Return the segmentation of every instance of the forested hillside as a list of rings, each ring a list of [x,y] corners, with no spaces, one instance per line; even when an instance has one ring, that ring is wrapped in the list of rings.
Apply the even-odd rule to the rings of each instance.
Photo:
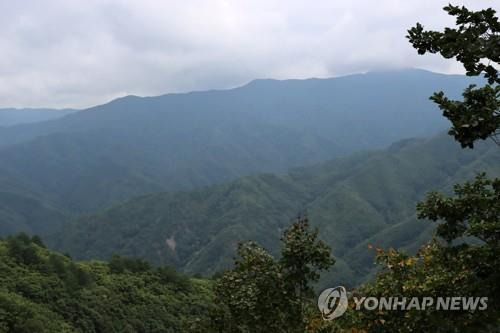
[[[31,185],[7,171],[0,168],[0,237],[23,231],[33,234],[45,235],[53,233],[65,221],[72,216],[70,213],[62,208],[53,200],[54,196],[46,192],[38,191]]]
[[[472,178],[477,171],[487,171],[491,176],[500,174],[500,156],[492,144],[481,144],[473,151],[464,151],[444,134],[430,139],[405,140],[394,144],[385,150],[355,154],[311,167],[297,169],[281,174],[261,174],[193,191],[148,195],[96,214],[81,217],[66,226],[63,231],[51,239],[51,245],[78,258],[108,258],[114,253],[145,258],[157,264],[169,264],[189,273],[212,274],[229,266],[238,241],[255,240],[276,254],[279,235],[295,216],[307,213],[313,225],[321,230],[320,237],[330,245],[337,260],[334,270],[323,279],[325,283],[341,283],[348,286],[356,285],[373,272],[373,251],[368,250],[369,242],[386,247],[415,249],[430,237],[433,225],[424,221],[416,221],[415,204],[431,189],[449,190],[454,183]]]
[[[444,5],[432,1],[382,2],[281,1],[249,3],[242,1],[195,2],[69,1],[0,2],[0,159],[0,333],[329,333],[500,332],[500,23],[495,5],[482,9],[473,1]],[[69,106],[95,105],[84,109],[61,109]],[[223,86],[225,90],[192,91]],[[28,107],[43,104],[60,109]]]
[[[193,316],[200,317],[207,315],[212,304],[210,282],[205,280],[189,279],[166,267],[154,269],[141,260],[115,257],[109,262],[75,262],[66,256],[46,249],[39,239],[20,234],[0,241],[0,322],[0,332],[32,333],[37,332],[171,332],[185,331],[192,322]]]

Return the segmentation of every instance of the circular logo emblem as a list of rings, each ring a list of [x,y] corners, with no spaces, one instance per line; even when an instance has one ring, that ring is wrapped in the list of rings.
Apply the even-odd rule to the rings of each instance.
[[[318,299],[318,307],[321,312],[322,316],[324,320],[331,320],[335,318],[340,317],[346,311],[348,304],[347,293],[345,288],[341,286],[337,286],[339,287],[325,289],[320,295]]]

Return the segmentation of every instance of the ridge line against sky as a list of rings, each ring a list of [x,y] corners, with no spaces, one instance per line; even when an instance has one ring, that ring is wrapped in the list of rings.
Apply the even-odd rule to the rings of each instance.
[[[428,29],[440,29],[455,23],[442,9],[449,1],[432,0],[331,1],[318,0],[313,2],[289,0],[269,1],[260,0],[250,1],[195,0],[187,2],[172,1],[54,0],[28,0],[20,2],[0,2],[0,107],[32,107],[83,108],[104,103],[118,97],[129,95],[150,96],[168,93],[231,88],[243,85],[255,78],[298,79],[314,77],[323,78],[370,71],[416,67],[442,73],[463,73],[463,69],[455,61],[443,59],[436,55],[419,56],[405,38],[406,30],[419,21]],[[451,2],[475,10],[492,7],[498,11],[498,2],[478,0]]]

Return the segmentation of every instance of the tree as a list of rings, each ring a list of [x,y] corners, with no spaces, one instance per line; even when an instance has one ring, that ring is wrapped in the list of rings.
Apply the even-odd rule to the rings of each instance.
[[[475,181],[455,185],[455,191],[456,197],[450,198],[436,192],[431,192],[425,201],[418,204],[419,218],[425,218],[435,221],[440,220],[444,222],[437,226],[437,235],[443,238],[449,243],[457,239],[465,237],[472,237],[480,240],[482,245],[487,245],[493,249],[498,249],[500,245],[500,179],[495,179],[491,180],[486,178],[486,174],[483,173],[476,176]]]
[[[478,174],[474,180],[454,187],[455,196],[451,197],[435,192],[429,193],[424,201],[417,205],[418,217],[437,222],[436,237],[413,256],[391,249],[387,251],[377,248],[377,262],[383,266],[383,271],[378,274],[374,282],[366,284],[356,291],[362,295],[419,297],[432,296],[488,296],[488,307],[483,311],[435,311],[431,308],[415,311],[351,311],[351,316],[344,326],[375,332],[393,331],[398,332],[426,331],[441,332],[474,332],[498,330],[500,314],[500,245],[500,179],[487,179],[485,174]],[[451,121],[452,127],[449,132],[463,147],[473,148],[475,141],[491,137],[495,142],[500,126],[499,101],[499,79],[495,64],[499,63],[500,55],[499,22],[492,8],[475,12],[466,8],[449,5],[443,9],[456,18],[457,28],[445,28],[444,32],[425,31],[419,23],[408,31],[408,39],[420,54],[439,53],[446,58],[455,58],[464,65],[468,75],[475,76],[483,74],[489,83],[480,89],[472,85],[465,89],[462,101],[449,100],[442,91],[435,93],[431,98],[443,111],[443,115]]]
[[[9,254],[14,258],[18,259],[18,262],[23,263],[27,265],[34,265],[40,262],[40,259],[37,252],[37,248],[34,244],[33,240],[28,235],[24,233],[20,233],[20,234],[7,237],[7,246]]]
[[[138,258],[132,258],[122,257],[118,255],[114,254],[109,262],[109,268],[111,273],[117,274],[121,274],[127,271],[133,273],[137,273],[149,271],[151,269],[151,265],[148,262]]]
[[[419,217],[441,222],[436,231],[437,238],[422,247],[414,257],[392,249],[385,251],[377,248],[377,261],[384,269],[374,282],[366,284],[357,291],[360,295],[395,297],[417,297],[421,299],[427,296],[488,297],[487,308],[481,311],[435,311],[431,308],[414,311],[355,311],[355,319],[347,325],[373,332],[397,331],[401,332],[422,331],[445,332],[469,332],[490,331],[499,326],[500,294],[500,248],[499,244],[500,232],[500,179],[489,180],[481,173],[474,180],[461,185],[455,185],[455,197],[448,197],[435,192],[430,193],[424,201],[418,204]]]
[[[478,88],[474,85],[470,85],[463,93],[464,101],[449,100],[442,91],[434,94],[431,98],[443,111],[443,115],[451,121],[452,127],[449,132],[464,147],[473,148],[474,141],[490,137],[498,144],[496,137],[499,133],[500,123],[499,99],[500,89],[500,80],[497,70],[500,60],[500,25],[495,10],[490,8],[475,12],[463,7],[449,5],[443,8],[448,14],[456,17],[456,28],[445,28],[444,32],[430,31],[425,31],[423,26],[419,23],[408,31],[407,37],[419,54],[432,53],[439,53],[445,58],[453,58],[462,63],[468,76],[484,75],[488,82],[484,87]]]
[[[239,257],[235,262],[233,269],[225,272],[216,285],[215,291],[218,302],[230,317],[223,322],[224,332],[263,332],[267,330],[278,332],[287,332],[282,328],[286,327],[286,320],[283,314],[286,309],[288,297],[284,293],[283,282],[278,263],[268,252],[253,242],[239,244],[237,253]]]
[[[292,316],[291,320],[297,320],[297,325],[300,326],[304,324],[305,312],[305,299],[311,299],[314,295],[314,291],[311,284],[318,281],[320,276],[319,272],[327,269],[334,264],[334,260],[330,256],[330,248],[323,242],[317,240],[318,234],[318,230],[309,231],[310,228],[308,218],[300,218],[286,230],[281,238],[283,244],[281,258],[279,262],[282,270],[285,287],[289,293],[295,296],[297,300],[295,307],[290,307],[288,310]]]
[[[499,97],[500,91],[500,80],[497,69],[500,62],[500,24],[495,11],[491,8],[474,12],[462,7],[449,5],[443,9],[456,18],[457,29],[447,28],[443,32],[425,31],[420,24],[409,30],[408,38],[421,55],[427,52],[439,53],[446,58],[454,57],[463,64],[468,75],[475,76],[483,74],[488,83],[482,88],[470,86],[464,90],[464,101],[453,101],[446,98],[442,92],[435,93],[431,99],[435,101],[443,111],[444,116],[451,120],[453,126],[449,132],[464,147],[473,148],[473,142],[490,137],[498,144],[495,136],[499,133],[500,125]],[[441,264],[452,272],[458,266],[465,270],[449,282],[458,290],[483,293],[490,296],[491,303],[486,314],[495,314],[487,323],[495,322],[498,317],[499,306],[500,276],[498,272],[500,251],[500,179],[487,179],[485,174],[479,174],[474,181],[455,186],[455,197],[450,198],[435,192],[430,193],[424,202],[418,204],[419,217],[441,222],[437,228],[437,236],[447,242],[446,246],[442,246],[438,256],[444,258]]]
[[[334,263],[327,245],[322,241],[318,239],[318,230],[310,230],[308,218],[298,218],[284,233],[281,239],[283,245],[280,260],[277,260],[264,249],[253,242],[243,243],[238,246],[238,258],[235,262],[234,268],[226,272],[217,280],[215,290],[216,298],[221,310],[218,317],[214,319],[223,332],[304,332],[307,324],[307,309],[313,307],[311,283],[316,282],[320,276],[319,272],[327,269]]]

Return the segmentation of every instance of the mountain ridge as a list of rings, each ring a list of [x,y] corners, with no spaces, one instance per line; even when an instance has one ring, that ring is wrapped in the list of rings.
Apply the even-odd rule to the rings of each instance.
[[[354,74],[343,76],[328,78],[288,79],[281,80],[275,79],[255,79],[241,86],[224,90],[212,90],[194,91],[182,93],[168,93],[155,96],[141,96],[131,95],[123,96],[102,104],[80,110],[58,120],[66,122],[65,127],[77,125],[82,119],[82,117],[100,111],[112,111],[117,107],[122,107],[123,103],[140,101],[145,102],[156,101],[175,98],[180,99],[192,97],[198,98],[204,95],[215,94],[223,94],[244,91],[255,86],[260,89],[268,89],[267,82],[275,87],[279,85],[300,85],[312,83],[317,84],[326,84],[341,81],[347,81],[355,79],[364,79],[372,77],[376,80],[381,77],[386,79],[394,76],[407,77],[405,79],[426,76],[441,79],[457,79],[461,81],[465,79],[471,82],[480,81],[480,79],[474,78],[468,78],[462,75],[446,74],[441,74],[419,69],[405,69],[407,70],[385,71],[376,71],[359,74]],[[58,122],[49,120],[38,124],[24,124],[13,126],[22,131],[27,127],[43,127],[47,125],[47,131],[56,130],[50,128]],[[9,131],[14,131],[14,129],[7,129],[3,128],[0,132],[0,139],[5,139],[0,142],[0,147],[6,145],[6,135],[2,132]],[[23,138],[9,143],[10,144],[28,140]],[[459,90],[451,92],[456,95]],[[263,87],[260,83],[267,83]]]
[[[0,108],[0,128],[8,127],[17,125],[22,124],[42,122],[42,121],[60,118],[72,113],[77,112],[76,109],[65,108],[61,109],[41,108]]]
[[[320,229],[320,237],[330,245],[339,263],[325,278],[324,283],[340,283],[351,285],[359,283],[373,272],[372,253],[366,249],[367,242],[376,241],[382,246],[393,246],[414,250],[431,236],[433,224],[415,219],[415,205],[428,191],[436,189],[448,191],[453,183],[471,178],[477,170],[489,171],[490,175],[500,175],[500,157],[492,145],[483,144],[473,151],[463,151],[446,135],[442,134],[435,138],[406,140],[389,149],[351,155],[313,166],[294,169],[286,173],[275,174],[265,173],[191,191],[153,194],[136,198],[96,214],[86,215],[69,224],[48,242],[57,249],[68,252],[81,259],[97,258],[106,259],[114,253],[145,258],[157,264],[169,264],[190,274],[199,273],[210,275],[230,266],[236,243],[243,240],[256,240],[273,253],[279,251],[276,245],[282,231],[298,213],[307,213],[312,223]]]
[[[0,129],[0,190],[15,193],[22,208],[23,197],[37,200],[40,207],[52,207],[70,216],[102,209],[137,196],[153,192],[187,190],[218,183],[261,172],[282,172],[291,168],[310,165],[358,151],[382,148],[402,138],[416,136],[426,137],[443,130],[446,124],[436,106],[427,99],[434,90],[442,88],[449,94],[458,96],[466,82],[475,82],[466,76],[452,76],[412,70],[406,71],[362,74],[330,79],[255,82],[232,90],[199,92],[151,97],[128,97],[68,115],[60,119],[34,124],[26,124]],[[17,224],[13,216],[26,217],[25,212],[17,210],[3,223],[10,225]],[[50,232],[31,219],[29,231],[40,230]]]

